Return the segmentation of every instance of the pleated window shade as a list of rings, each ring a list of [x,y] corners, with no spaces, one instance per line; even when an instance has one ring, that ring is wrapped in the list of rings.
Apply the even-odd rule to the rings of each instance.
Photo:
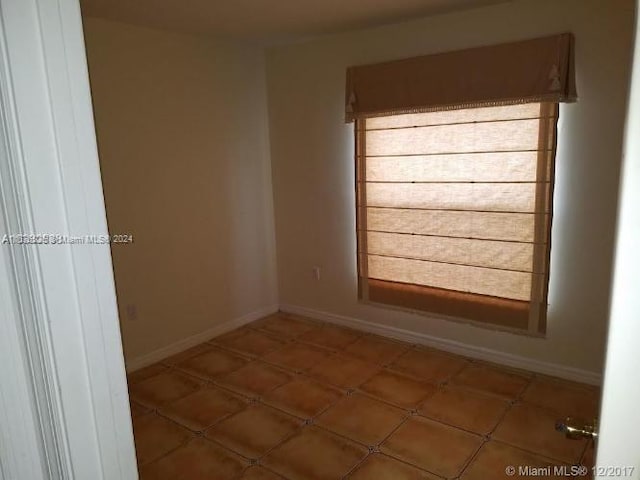
[[[545,332],[554,163],[558,109],[555,101],[522,104],[360,118],[356,119],[359,293],[361,300],[491,324],[500,327],[537,334]]]

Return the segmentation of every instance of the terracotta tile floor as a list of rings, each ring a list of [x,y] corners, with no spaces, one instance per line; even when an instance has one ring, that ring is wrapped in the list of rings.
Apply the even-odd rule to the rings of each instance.
[[[554,431],[554,420],[570,415],[589,417],[597,415],[599,391],[594,387],[501,367],[426,348],[285,314],[277,313],[128,375],[131,407],[141,479],[214,480],[430,480],[438,479],[487,480],[522,477],[505,475],[506,466],[592,465],[594,447],[585,441],[570,441]]]

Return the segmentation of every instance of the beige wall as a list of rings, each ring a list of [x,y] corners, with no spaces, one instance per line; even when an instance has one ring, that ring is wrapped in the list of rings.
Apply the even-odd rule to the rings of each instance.
[[[619,170],[633,22],[633,2],[629,0],[518,0],[511,3],[423,19],[403,24],[336,35],[301,44],[271,48],[267,55],[267,71],[280,304],[298,306],[402,328],[452,341],[595,372],[602,369],[606,332]],[[562,106],[559,131],[548,328],[546,340],[504,333],[453,322],[358,304],[356,290],[353,140],[352,125],[343,124],[345,71],[347,66],[547,35],[570,30],[576,35],[578,103]],[[311,270],[316,264],[322,268],[321,281],[315,281]]]
[[[133,233],[136,243],[112,248],[125,351],[128,362],[225,322],[277,303],[272,203],[263,51],[224,44],[207,39],[130,26],[102,20],[85,19],[85,31],[102,173],[110,233]],[[127,320],[126,305],[137,305],[138,320]]]

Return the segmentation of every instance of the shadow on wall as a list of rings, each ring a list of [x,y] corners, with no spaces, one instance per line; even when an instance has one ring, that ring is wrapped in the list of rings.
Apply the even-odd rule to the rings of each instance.
[[[133,233],[133,245],[114,245],[112,251],[125,351],[128,361],[207,330],[215,326],[276,303],[275,271],[263,56],[260,51],[216,43],[208,39],[93,19],[85,19],[85,31],[102,174],[110,233]],[[137,310],[137,320],[127,318],[127,307],[133,305]]]

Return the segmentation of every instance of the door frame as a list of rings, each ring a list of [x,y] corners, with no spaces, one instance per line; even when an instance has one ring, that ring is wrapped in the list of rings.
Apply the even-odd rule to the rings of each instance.
[[[606,360],[600,418],[601,422],[597,454],[598,471],[594,477],[598,479],[617,478],[640,479],[640,452],[637,436],[640,431],[640,414],[637,409],[640,404],[640,382],[637,377],[640,364],[640,296],[637,291],[640,284],[640,175],[640,77],[640,1],[636,1],[635,18],[635,42],[624,140],[617,224],[614,271],[612,287]],[[607,467],[620,469],[625,474],[613,475],[607,471]]]
[[[29,479],[134,479],[138,478],[109,244],[0,245],[0,383],[0,451],[0,480]],[[43,233],[75,236],[108,234],[98,159],[80,10],[78,0],[0,0],[0,177],[0,234]],[[631,478],[640,479],[640,458],[635,437],[640,428],[637,406],[640,402],[640,383],[628,381],[636,376],[640,353],[637,343],[640,333],[640,302],[635,288],[640,283],[639,226],[640,184],[640,140],[633,134],[640,129],[640,48],[636,34],[636,50],[626,138],[610,328],[603,398],[601,435],[597,458],[598,466],[636,466]]]
[[[1,379],[11,383],[0,395],[1,449],[0,479],[136,479],[137,470],[109,244],[0,244],[0,291],[1,309],[0,347],[0,364],[16,367],[2,370]],[[52,241],[48,234],[78,238],[108,234],[97,151],[79,0],[0,0],[0,153],[3,157],[0,168],[0,234],[39,234],[28,241]],[[17,236],[10,239],[15,242],[25,239]]]

